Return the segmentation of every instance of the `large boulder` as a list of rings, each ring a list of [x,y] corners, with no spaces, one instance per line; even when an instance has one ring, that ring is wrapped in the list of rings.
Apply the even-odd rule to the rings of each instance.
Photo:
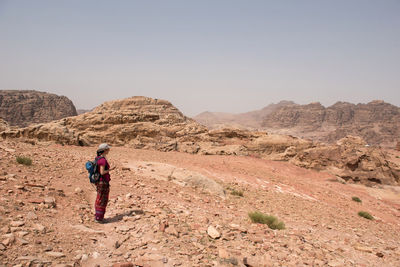
[[[60,119],[71,116],[76,116],[77,112],[75,107],[71,100],[64,96],[30,90],[0,90],[0,116],[9,123],[10,126],[16,126],[23,127],[37,123],[44,123]]]

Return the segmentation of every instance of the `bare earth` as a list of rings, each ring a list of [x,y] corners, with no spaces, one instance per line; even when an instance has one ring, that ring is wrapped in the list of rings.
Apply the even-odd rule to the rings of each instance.
[[[327,173],[303,169],[286,162],[270,161],[252,157],[205,155],[197,155],[175,152],[162,152],[116,147],[112,148],[109,158],[111,165],[118,168],[112,173],[110,201],[106,215],[107,224],[98,224],[93,221],[95,190],[89,183],[83,163],[94,157],[95,147],[63,146],[51,143],[39,143],[35,145],[13,141],[0,141],[0,266],[111,266],[115,263],[130,262],[140,266],[380,266],[400,266],[400,187],[389,186],[373,188],[355,184],[342,184],[334,177]],[[286,224],[286,230],[271,230],[266,225],[251,223],[247,213],[256,210],[275,215]],[[179,168],[182,174],[192,178],[198,174],[209,179],[207,184],[194,185],[174,178],[172,173],[161,173],[172,168]],[[19,165],[16,161],[16,156],[30,156],[33,160],[32,166]],[[369,211],[376,219],[368,220],[356,215],[360,211]],[[209,226],[213,226],[221,237],[213,238],[207,233]],[[244,197],[231,195],[233,189],[244,191]],[[218,194],[218,185],[226,191],[225,196]],[[362,203],[351,201],[352,196],[360,197]],[[391,151],[393,158],[398,159],[400,152]],[[209,180],[218,182],[211,189]]]

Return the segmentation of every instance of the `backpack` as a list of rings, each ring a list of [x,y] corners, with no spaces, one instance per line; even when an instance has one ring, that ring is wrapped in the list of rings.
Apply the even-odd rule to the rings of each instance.
[[[100,180],[101,175],[99,171],[97,161],[102,158],[105,158],[103,157],[99,157],[92,161],[87,161],[85,165],[86,168],[89,174],[89,181],[94,184],[99,182]]]

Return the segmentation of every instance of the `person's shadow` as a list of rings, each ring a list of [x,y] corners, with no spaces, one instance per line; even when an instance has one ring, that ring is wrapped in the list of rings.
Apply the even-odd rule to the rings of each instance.
[[[130,211],[122,213],[123,214],[118,214],[112,217],[105,219],[105,223],[114,223],[120,221],[126,216],[131,216],[135,215],[144,214],[144,211],[142,210],[130,210]]]

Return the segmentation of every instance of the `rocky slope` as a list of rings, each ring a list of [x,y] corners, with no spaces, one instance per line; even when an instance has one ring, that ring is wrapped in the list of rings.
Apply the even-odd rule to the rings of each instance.
[[[119,146],[127,146],[139,149],[153,149],[161,151],[176,151],[194,154],[251,156],[280,161],[290,161],[299,166],[321,170],[328,170],[332,173],[344,179],[367,184],[372,182],[386,184],[398,184],[400,176],[398,165],[386,158],[386,151],[376,147],[365,147],[365,143],[356,138],[345,138],[339,144],[325,145],[291,136],[231,129],[224,129],[208,131],[205,127],[186,117],[168,101],[141,97],[133,97],[126,99],[107,102],[87,113],[44,124],[35,125],[20,129],[11,129],[0,133],[3,138],[14,138],[35,139],[47,141],[55,141],[60,144],[86,146],[95,145],[105,142]]]
[[[303,169],[286,162],[271,161],[257,158],[220,155],[194,155],[176,152],[162,152],[114,146],[108,156],[112,166],[117,166],[111,174],[111,191],[105,224],[95,224],[93,206],[96,194],[83,167],[85,161],[94,157],[96,148],[62,145],[39,141],[35,145],[13,140],[0,141],[0,266],[85,266],[89,267],[130,266],[154,267],[161,266],[332,266],[400,266],[400,205],[398,187],[383,186],[375,188],[337,182],[335,177],[325,173]],[[276,216],[285,223],[286,230],[272,230],[268,226],[251,222],[247,213],[256,210]],[[19,165],[14,158],[18,156],[30,157],[33,161],[31,166]],[[357,215],[358,211],[367,211],[374,216],[375,220],[368,220]],[[351,199],[356,196],[363,200],[359,204]],[[233,194],[239,191],[243,193],[243,197]],[[198,181],[202,176],[200,185],[189,181]],[[211,187],[217,190],[204,190]]]
[[[12,126],[18,126],[23,127],[31,124],[48,122],[71,116],[77,115],[76,109],[71,100],[64,96],[30,90],[0,90],[0,116]]]

